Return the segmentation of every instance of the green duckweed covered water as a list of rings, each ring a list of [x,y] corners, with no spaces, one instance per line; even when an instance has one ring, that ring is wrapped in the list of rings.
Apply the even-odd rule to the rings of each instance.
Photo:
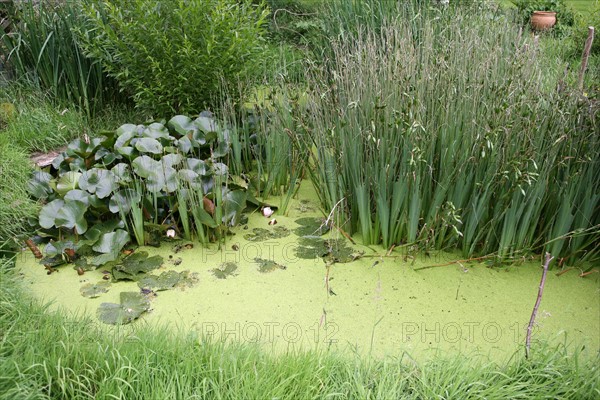
[[[385,249],[354,245],[337,232],[329,232],[322,236],[310,228],[310,218],[321,218],[311,187],[304,185],[297,199],[293,200],[286,216],[276,214],[268,219],[257,213],[250,215],[248,226],[239,226],[221,249],[214,245],[204,248],[197,243],[191,248],[182,242],[165,243],[161,248],[139,249],[164,258],[163,266],[151,272],[158,277],[166,271],[188,271],[186,284],[176,284],[174,289],[153,292],[149,310],[125,329],[134,329],[141,324],[162,325],[197,333],[199,338],[244,342],[260,342],[265,348],[280,351],[291,349],[333,349],[356,352],[362,355],[426,358],[438,352],[477,354],[501,361],[511,356],[524,345],[526,329],[537,294],[541,271],[541,259],[512,266],[490,268],[482,263],[462,263],[424,268],[461,259],[458,253],[442,253],[412,258],[400,249],[385,257]],[[532,351],[535,352],[535,340],[542,339],[586,348],[585,353],[594,356],[600,351],[600,281],[598,272],[581,279],[574,270],[558,276],[552,270],[548,275],[533,337]],[[103,280],[103,267],[80,276],[69,265],[50,275],[30,254],[23,253],[17,263],[25,284],[38,297],[77,315],[84,313],[94,316],[102,303],[120,303],[120,292],[139,292],[138,282],[116,282],[109,285],[94,286]],[[267,223],[274,216],[278,223],[272,226]],[[93,298],[83,297],[82,293],[93,293]],[[99,326],[113,328],[98,322]]]

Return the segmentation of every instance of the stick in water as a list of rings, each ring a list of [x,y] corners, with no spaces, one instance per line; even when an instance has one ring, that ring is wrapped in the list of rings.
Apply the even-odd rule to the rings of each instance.
[[[539,287],[537,298],[532,313],[527,330],[526,341],[526,358],[529,359],[531,335],[533,327],[538,310],[542,297],[548,268],[550,263],[553,259],[550,253],[545,253],[545,262],[543,266],[543,271],[542,276]]]

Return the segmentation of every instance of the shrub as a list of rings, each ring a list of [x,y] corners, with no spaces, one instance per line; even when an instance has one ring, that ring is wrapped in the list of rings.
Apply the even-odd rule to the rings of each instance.
[[[267,11],[262,5],[254,6],[248,1],[220,0],[168,1],[140,0],[112,0],[108,1],[86,0],[85,12],[95,30],[82,35],[84,47],[88,55],[99,60],[110,75],[117,79],[121,88],[131,94],[138,108],[151,112],[158,117],[167,117],[176,113],[195,114],[214,103],[222,85],[232,85],[241,77],[252,75],[254,63],[260,55]]]

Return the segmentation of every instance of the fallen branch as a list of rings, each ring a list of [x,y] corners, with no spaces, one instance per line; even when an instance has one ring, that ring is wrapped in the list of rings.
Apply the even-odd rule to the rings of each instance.
[[[549,265],[553,258],[550,253],[545,253],[545,261],[543,266],[543,270],[542,277],[540,283],[537,297],[528,326],[527,330],[526,341],[526,358],[529,359],[530,349],[530,344],[533,326],[535,322],[535,320],[542,297],[546,278],[547,273]]]
[[[441,267],[448,266],[456,264],[460,264],[469,262],[478,261],[496,256],[492,254],[484,256],[471,258],[468,259],[458,260],[442,264],[431,265],[418,268],[415,268],[414,271],[432,268],[437,267]]]

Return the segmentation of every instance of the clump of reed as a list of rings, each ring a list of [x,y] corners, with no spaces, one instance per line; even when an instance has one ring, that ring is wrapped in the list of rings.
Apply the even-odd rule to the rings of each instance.
[[[532,41],[520,33],[518,27],[505,19],[491,19],[488,12],[472,8],[433,9],[397,6],[395,18],[384,18],[371,29],[356,26],[331,39],[331,57],[307,74],[310,101],[295,123],[294,144],[311,153],[310,172],[324,208],[330,210],[337,206],[339,221],[348,232],[359,232],[365,244],[382,243],[386,248],[407,244],[432,249],[460,248],[466,256],[494,254],[502,260],[545,248],[557,257],[593,258],[599,254],[600,232],[600,175],[600,139],[592,105],[577,96],[568,96],[555,90],[556,79],[544,73],[542,56]]]
[[[84,35],[93,35],[80,12],[80,6],[75,2],[51,2],[22,2],[14,7],[12,32],[0,34],[0,54],[14,71],[18,80],[36,83],[41,90],[49,92],[53,97],[66,104],[70,103],[79,106],[89,117],[119,97],[116,82],[107,77],[98,61],[87,58],[79,45],[78,32]]]

